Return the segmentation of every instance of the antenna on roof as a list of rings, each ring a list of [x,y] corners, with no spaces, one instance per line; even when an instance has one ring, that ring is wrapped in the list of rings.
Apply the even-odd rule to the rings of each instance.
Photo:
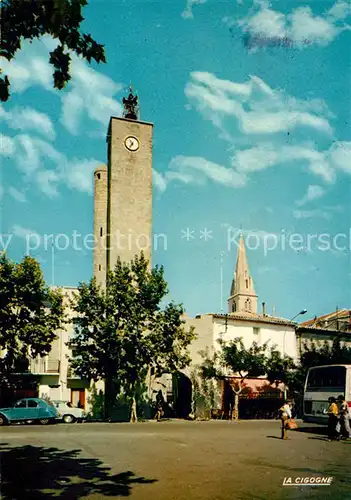
[[[222,251],[220,255],[220,306],[221,314],[223,314],[223,258],[224,252]]]

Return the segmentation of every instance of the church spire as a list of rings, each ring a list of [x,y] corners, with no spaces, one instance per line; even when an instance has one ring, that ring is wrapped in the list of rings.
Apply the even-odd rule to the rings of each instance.
[[[231,288],[230,296],[228,302],[229,313],[234,312],[246,311],[247,312],[257,313],[257,296],[254,288],[254,284],[249,271],[243,235],[241,232],[238,249],[236,266]]]

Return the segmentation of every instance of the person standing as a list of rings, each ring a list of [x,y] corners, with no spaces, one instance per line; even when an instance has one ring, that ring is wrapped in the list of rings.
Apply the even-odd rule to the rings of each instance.
[[[339,421],[338,417],[339,413],[338,407],[336,403],[336,399],[334,397],[330,397],[328,400],[329,404],[328,411],[327,409],[328,419],[328,440],[330,441],[339,438],[339,434],[337,430],[337,425]]]
[[[160,421],[162,417],[163,413],[164,401],[162,390],[159,390],[156,396],[156,413],[154,418],[158,421]]]
[[[288,425],[289,421],[292,417],[291,409],[292,405],[291,401],[289,400],[285,402],[285,403],[279,410],[280,414],[281,426],[281,439],[287,440],[288,439],[287,434]]]
[[[341,396],[338,396],[339,408],[340,423],[341,429],[341,434],[344,433],[345,437],[349,439],[351,438],[350,417],[350,411],[347,403],[343,395],[339,395]]]

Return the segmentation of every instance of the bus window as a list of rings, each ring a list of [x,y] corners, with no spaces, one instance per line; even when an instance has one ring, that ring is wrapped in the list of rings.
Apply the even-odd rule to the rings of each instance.
[[[345,392],[346,371],[346,367],[336,366],[331,366],[329,367],[316,369],[309,372],[309,378],[308,376],[306,391],[320,390],[330,388],[338,389],[340,393]]]

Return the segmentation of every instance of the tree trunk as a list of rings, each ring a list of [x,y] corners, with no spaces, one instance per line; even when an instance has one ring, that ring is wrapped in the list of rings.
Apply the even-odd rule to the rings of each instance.
[[[131,413],[130,422],[136,423],[138,421],[137,416],[137,408],[135,395],[133,395],[131,409]]]
[[[235,392],[234,397],[234,406],[233,417],[231,417],[235,420],[238,420],[239,418],[239,393]]]

